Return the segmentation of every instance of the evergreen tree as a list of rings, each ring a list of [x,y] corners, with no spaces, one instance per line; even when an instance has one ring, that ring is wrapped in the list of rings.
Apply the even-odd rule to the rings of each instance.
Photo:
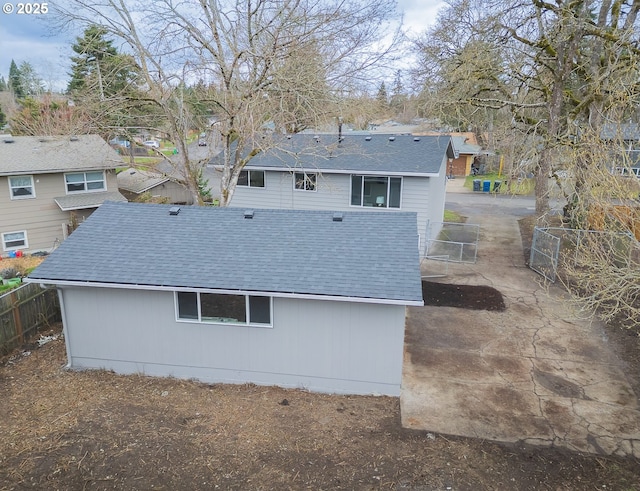
[[[0,91],[6,91],[8,87],[7,88],[7,84],[3,76],[0,76]]]
[[[31,64],[25,61],[20,64],[19,69],[21,84],[20,84],[23,90],[25,96],[36,96],[42,94],[44,91],[44,86],[42,81]]]
[[[6,116],[2,110],[2,108],[0,105],[0,130],[6,123]]]
[[[107,32],[104,27],[93,25],[85,29],[83,37],[76,38],[76,43],[71,47],[78,56],[71,57],[72,65],[71,78],[67,88],[68,93],[77,93],[89,90],[97,92],[102,100],[123,90],[135,77],[135,66],[130,57],[118,53],[111,40],[106,38]]]
[[[388,95],[385,83],[384,84],[384,80],[380,85],[377,95],[377,100],[382,107],[387,107],[388,103]]]
[[[22,79],[20,71],[14,60],[12,59],[10,67],[9,76],[9,87],[12,92],[16,98],[20,98],[24,97],[25,93],[22,84]]]

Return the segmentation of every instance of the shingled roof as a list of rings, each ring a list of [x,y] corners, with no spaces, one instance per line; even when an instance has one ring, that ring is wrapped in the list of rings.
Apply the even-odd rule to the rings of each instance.
[[[247,167],[252,169],[289,171],[294,168],[299,168],[329,173],[363,173],[391,175],[400,175],[435,176],[440,173],[445,157],[455,158],[455,152],[449,135],[433,136],[393,135],[383,134],[359,135],[329,135],[295,134],[284,137],[276,142],[273,148],[257,155],[250,160]],[[221,156],[217,156],[210,162],[214,167],[219,165]]]
[[[58,285],[72,284],[168,290],[187,289],[203,289],[227,292],[260,292],[278,296],[307,297],[413,305],[422,305],[416,213],[385,213],[294,210],[274,210],[181,206],[176,214],[177,207],[168,205],[106,202],[95,212],[37,268],[29,276],[29,281]]]
[[[113,169],[124,164],[118,153],[98,135],[60,136],[13,136],[5,135],[0,140],[0,175],[13,175],[39,173],[53,173],[73,171]]]

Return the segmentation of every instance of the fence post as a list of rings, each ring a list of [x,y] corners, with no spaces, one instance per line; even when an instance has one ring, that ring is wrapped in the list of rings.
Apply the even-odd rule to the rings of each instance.
[[[14,321],[16,332],[16,337],[18,337],[20,344],[24,343],[24,339],[21,319],[20,312],[20,305],[16,297],[15,291],[10,291],[10,302],[11,302]]]

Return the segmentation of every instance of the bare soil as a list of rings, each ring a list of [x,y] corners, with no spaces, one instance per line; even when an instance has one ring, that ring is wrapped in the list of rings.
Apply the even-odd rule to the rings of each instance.
[[[0,368],[0,489],[120,489],[137,490],[160,489],[270,489],[521,490],[640,490],[640,470],[639,461],[577,454],[555,449],[504,445],[401,428],[398,399],[389,397],[338,396],[251,385],[209,385],[196,382],[138,376],[122,376],[103,371],[74,372],[63,369],[66,362],[64,342],[59,327],[43,334],[60,337],[40,347],[35,343],[5,359]]]
[[[43,334],[52,338],[45,345],[29,344],[0,361],[0,490],[45,489],[78,490],[220,489],[255,490],[290,489],[405,490],[640,490],[640,461],[575,453],[559,449],[500,444],[401,428],[398,398],[330,395],[251,385],[209,385],[196,382],[140,376],[123,376],[104,371],[66,371],[66,353],[60,325]],[[462,308],[499,308],[502,300],[493,289],[460,290],[454,285],[426,284],[430,300],[442,305],[452,301]],[[636,358],[628,358],[629,368],[638,374],[640,346],[636,345]]]
[[[423,298],[425,305],[433,306],[456,307],[477,310],[500,311],[504,311],[506,307],[501,293],[493,287],[481,285],[477,286],[473,285],[461,285],[433,282],[422,280],[422,287]]]

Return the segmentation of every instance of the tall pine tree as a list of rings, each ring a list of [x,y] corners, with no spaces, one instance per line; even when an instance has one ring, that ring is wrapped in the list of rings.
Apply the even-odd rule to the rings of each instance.
[[[25,92],[24,88],[22,84],[22,77],[19,69],[17,65],[13,59],[12,59],[10,67],[9,76],[9,88],[13,93],[16,98],[22,98],[25,96]]]
[[[76,38],[76,43],[71,47],[78,56],[71,57],[72,65],[71,78],[66,91],[71,94],[77,94],[87,90],[97,92],[102,100],[124,90],[135,77],[135,65],[130,57],[118,53],[111,40],[107,39],[107,32],[104,27],[93,25],[85,29],[83,37]]]

